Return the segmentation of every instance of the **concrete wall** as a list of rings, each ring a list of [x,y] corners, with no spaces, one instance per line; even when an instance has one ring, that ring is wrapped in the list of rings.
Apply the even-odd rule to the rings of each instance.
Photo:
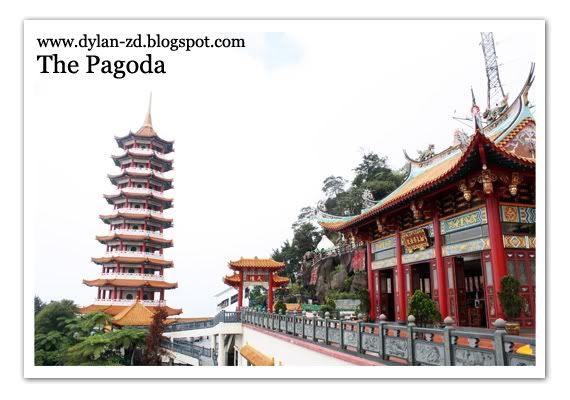
[[[348,358],[344,358],[340,352],[340,357],[332,357],[332,351],[310,343],[301,343],[295,339],[289,338],[276,334],[258,329],[247,325],[243,325],[242,335],[236,337],[236,347],[241,347],[247,343],[257,350],[270,357],[274,357],[276,365],[291,366],[338,366],[356,365]],[[247,365],[247,361],[240,354],[238,363],[243,366]]]

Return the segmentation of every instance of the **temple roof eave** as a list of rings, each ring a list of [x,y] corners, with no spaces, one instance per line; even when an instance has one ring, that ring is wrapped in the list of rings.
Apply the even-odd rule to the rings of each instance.
[[[155,281],[151,280],[137,279],[122,279],[100,279],[88,280],[84,279],[82,284],[92,287],[102,287],[106,286],[121,287],[127,287],[138,288],[147,287],[161,289],[174,289],[178,287],[178,283],[174,282]]]
[[[442,160],[419,174],[410,173],[404,182],[395,190],[383,199],[376,205],[366,210],[362,213],[347,220],[343,217],[338,217],[338,219],[318,220],[318,223],[324,228],[330,231],[336,232],[344,230],[364,222],[386,210],[411,199],[418,195],[427,191],[435,185],[453,178],[454,175],[468,159],[473,152],[477,151],[476,144],[482,142],[487,150],[493,151],[516,164],[527,167],[534,166],[536,161],[529,159],[517,156],[509,152],[505,151],[484,135],[479,130],[471,137],[470,142],[464,152],[452,153],[449,158]],[[419,180],[419,182],[412,182],[415,180]]]

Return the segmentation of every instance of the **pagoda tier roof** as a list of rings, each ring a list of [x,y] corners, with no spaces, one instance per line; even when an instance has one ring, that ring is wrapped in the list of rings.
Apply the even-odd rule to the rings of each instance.
[[[275,362],[273,357],[270,357],[259,351],[247,343],[240,348],[240,353],[248,362],[254,366],[274,366]]]
[[[132,191],[120,189],[119,193],[113,194],[105,194],[103,195],[107,200],[109,204],[114,204],[112,200],[119,198],[132,198],[153,199],[163,203],[169,204],[173,202],[172,198],[163,197],[156,195],[155,191],[149,189],[147,193],[143,192]],[[134,188],[137,189],[145,189],[143,188]]]
[[[121,178],[126,177],[141,178],[139,177],[146,178],[151,177],[162,183],[167,184],[165,190],[172,188],[173,179],[164,177],[161,172],[156,172],[150,169],[136,168],[128,168],[117,174],[109,174],[107,175],[110,180],[113,184],[117,184],[117,181]]]
[[[410,170],[407,177],[402,184],[391,193],[371,207],[363,210],[360,215],[348,216],[336,216],[320,212],[318,218],[318,223],[327,230],[335,232],[346,230],[369,223],[380,215],[403,204],[437,189],[456,180],[463,178],[471,171],[481,169],[482,162],[480,158],[479,145],[483,146],[488,163],[518,170],[529,171],[535,171],[535,159],[521,156],[503,146],[527,124],[534,124],[528,105],[527,95],[532,79],[532,70],[519,97],[512,103],[519,106],[509,108],[496,119],[506,123],[494,125],[494,129],[481,128],[476,126],[475,132],[463,146],[455,145],[425,160],[414,160],[407,157],[410,162]],[[508,129],[504,129],[504,125],[508,125]]]
[[[138,279],[105,279],[85,280],[84,278],[83,283],[88,286],[101,287],[107,286],[120,287],[135,287],[137,288],[146,287],[162,289],[173,289],[178,287],[178,283],[172,283],[161,281]]]
[[[128,140],[140,138],[145,139],[150,139],[161,144],[165,146],[165,152],[169,153],[173,151],[174,141],[170,141],[160,138],[152,126],[142,126],[138,131],[134,132],[130,131],[127,135],[123,136],[115,136],[115,140],[116,140],[119,146],[123,146],[123,143]]]
[[[261,259],[256,257],[252,259],[248,259],[240,258],[240,260],[234,261],[230,261],[228,264],[229,268],[234,270],[251,269],[262,269],[279,270],[285,267],[284,263],[276,261],[270,258],[266,259]]]
[[[98,241],[104,244],[111,241],[118,239],[129,241],[143,241],[151,243],[158,244],[165,248],[173,246],[173,240],[152,236],[152,234],[144,234],[146,233],[137,234],[115,233],[111,232],[110,234],[106,235],[97,235],[96,238]]]
[[[103,312],[109,315],[114,316],[120,313],[126,309],[130,307],[130,305],[99,305],[93,304],[79,309],[80,313],[84,314],[96,312]],[[178,309],[172,308],[168,306],[163,306],[167,311],[170,316],[177,315],[182,313],[182,309]],[[144,306],[148,309],[154,313],[158,307],[154,306]]]
[[[162,217],[154,213],[149,212],[148,214],[136,213],[137,212],[122,211],[118,210],[111,214],[106,215],[102,214],[98,216],[106,223],[117,219],[144,220],[152,221],[156,222],[160,222],[163,228],[171,227],[173,219],[169,218]],[[140,210],[139,208],[134,210]]]
[[[172,167],[173,160],[165,157],[164,154],[157,152],[153,150],[145,149],[140,149],[132,148],[130,149],[124,150],[123,149],[124,153],[119,155],[110,155],[116,166],[121,166],[121,161],[127,159],[131,159],[135,158],[138,159],[151,160],[156,161],[164,166],[165,168],[164,172],[174,169]]]
[[[236,274],[231,275],[227,276],[224,276],[223,281],[226,284],[233,287],[239,287],[241,279],[240,280],[240,275],[236,273]],[[273,277],[273,287],[281,287],[287,285],[289,282],[289,278],[276,275],[272,275]]]
[[[149,257],[127,256],[118,256],[110,256],[96,257],[92,257],[92,261],[97,264],[106,264],[115,262],[123,264],[144,264],[156,266],[173,267],[173,261],[167,260],[163,260]]]
[[[132,304],[114,316],[112,320],[112,325],[125,326],[147,326],[151,324],[155,313],[146,307],[141,303],[138,300]]]

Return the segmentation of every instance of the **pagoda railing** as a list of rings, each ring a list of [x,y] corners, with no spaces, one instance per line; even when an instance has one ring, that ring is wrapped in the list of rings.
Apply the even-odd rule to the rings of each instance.
[[[131,235],[142,235],[146,236],[151,237],[163,238],[163,233],[154,231],[135,229],[125,229],[122,228],[118,229],[114,229],[110,230],[110,233],[122,234]]]
[[[212,358],[212,349],[201,346],[195,345],[194,343],[177,340],[171,341],[167,339],[161,339],[161,347],[178,353],[193,357],[198,359],[202,357]]]
[[[115,213],[120,212],[134,214],[153,215],[157,216],[162,217],[164,216],[163,212],[159,211],[141,208],[135,208],[123,207],[125,208],[120,208],[112,211]]]
[[[146,252],[134,251],[110,251],[105,253],[105,257],[121,257],[119,256],[128,257],[139,257],[152,258],[162,260],[164,260],[164,255]]]
[[[356,242],[352,243],[350,242],[346,242],[338,245],[333,248],[322,251],[314,251],[315,254],[313,258],[313,265],[321,260],[326,258],[339,256],[345,254],[350,253],[357,249],[366,245],[362,242]]]
[[[236,323],[241,321],[241,312],[233,312],[221,311],[213,318],[205,319],[201,320],[177,323],[172,323],[165,327],[165,332],[173,332],[190,330],[211,328],[221,323]]]
[[[128,186],[120,189],[121,191],[130,193],[134,193],[151,194],[157,197],[159,197],[165,199],[169,199],[169,198],[165,196],[164,192],[159,191],[148,188],[128,187]]]
[[[103,273],[100,275],[101,279],[120,279],[141,280],[164,281],[164,276],[152,274],[128,273]]]
[[[95,299],[94,305],[110,305],[108,306],[117,305],[115,306],[131,305],[138,300],[133,299]],[[166,305],[166,302],[163,300],[139,300],[144,306],[152,306],[157,307]]]
[[[166,178],[166,176],[162,172],[154,170],[155,169],[148,168],[142,167],[144,168],[138,167],[127,167],[126,166],[125,171],[135,173],[150,173],[158,177],[162,178]]]
[[[123,156],[128,151],[138,154],[145,155],[154,155],[157,157],[166,161],[173,161],[165,156],[165,154],[151,149],[134,148],[134,147],[127,150],[123,149],[124,153]]]
[[[495,322],[496,330],[478,328],[460,327],[454,329],[452,320],[446,318],[446,325],[442,328],[416,327],[414,316],[409,316],[407,325],[388,322],[382,317],[378,323],[371,323],[306,316],[297,314],[277,314],[257,311],[249,309],[242,309],[241,314],[242,323],[310,342],[315,342],[332,349],[354,354],[376,357],[380,363],[435,366],[535,366],[535,338],[508,335],[505,330],[505,321],[500,319]],[[516,351],[525,345],[532,355]]]

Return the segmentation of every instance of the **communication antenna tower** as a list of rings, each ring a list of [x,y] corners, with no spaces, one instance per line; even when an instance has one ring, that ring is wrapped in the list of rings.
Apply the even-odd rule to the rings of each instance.
[[[496,52],[495,49],[495,45],[492,32],[481,32],[481,37],[482,39],[481,44],[483,51],[485,62],[486,71],[488,88],[487,93],[487,110],[491,110],[492,106],[500,105],[505,99],[505,94],[500,79]]]

